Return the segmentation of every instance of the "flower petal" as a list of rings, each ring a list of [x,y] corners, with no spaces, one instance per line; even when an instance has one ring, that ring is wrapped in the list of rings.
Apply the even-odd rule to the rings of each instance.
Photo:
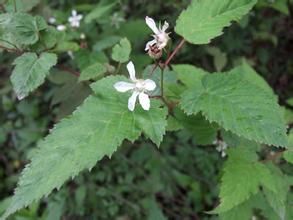
[[[119,92],[125,92],[135,88],[135,84],[122,81],[120,81],[114,84],[114,88]]]
[[[136,81],[135,73],[135,69],[134,65],[132,61],[130,61],[127,65],[127,69],[129,73],[130,77],[130,78],[132,81]]]
[[[77,15],[77,19],[80,20],[83,18],[83,15]]]
[[[160,33],[159,32],[159,31],[154,20],[151,18],[147,16],[145,18],[146,23],[152,31],[156,34]]]
[[[76,10],[72,10],[72,15],[75,16],[77,15],[77,11]]]
[[[151,91],[155,90],[156,86],[156,84],[153,80],[149,79],[145,79],[147,80],[144,80],[144,88],[149,91]]]
[[[145,49],[145,51],[149,50],[151,45],[152,47],[155,43],[156,45],[157,40],[156,42],[156,39],[154,39],[152,40],[147,42]]]
[[[150,100],[148,95],[144,93],[140,93],[139,96],[139,101],[141,105],[144,110],[149,110],[150,108]]]
[[[169,25],[170,24],[166,21],[165,21],[163,26],[161,30],[163,31],[161,32],[164,32],[168,29]]]
[[[128,100],[128,108],[130,111],[134,111],[136,101],[137,97],[139,94],[139,92],[135,91],[134,91],[130,98]]]

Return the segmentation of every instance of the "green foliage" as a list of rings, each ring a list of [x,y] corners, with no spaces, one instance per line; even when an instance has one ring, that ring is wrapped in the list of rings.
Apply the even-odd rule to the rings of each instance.
[[[235,20],[239,20],[243,15],[247,14],[256,3],[256,0],[193,0],[190,6],[184,11],[181,14],[177,20],[175,30],[178,34],[182,36],[189,42],[195,44],[205,44],[209,43],[212,39],[222,34],[223,28],[229,26],[231,22]]]
[[[128,61],[131,51],[131,45],[127,38],[122,38],[119,43],[114,46],[112,52],[112,59],[118,62],[123,63]]]
[[[96,20],[100,18],[106,14],[110,12],[111,12],[112,9],[115,5],[115,3],[109,4],[105,4],[101,3],[97,5],[96,8],[95,8],[88,14],[87,15],[85,18],[85,22],[88,23],[93,22],[91,21]]]
[[[18,99],[22,99],[27,96],[30,92],[34,90],[43,83],[45,78],[49,73],[50,68],[56,64],[57,60],[57,56],[52,53],[43,53],[39,56],[34,53],[25,53],[17,58],[14,62],[15,67],[11,76],[11,81],[13,85],[15,92],[17,95]]]
[[[229,156],[228,160],[224,166],[224,172],[220,190],[220,194],[221,204],[212,212],[219,213],[225,212],[249,199],[253,195],[259,192],[259,187],[262,186],[267,190],[274,193],[278,193],[278,189],[275,184],[274,177],[271,173],[269,169],[263,164],[257,161],[257,155],[252,151],[247,148],[243,147],[239,147],[230,149],[228,154]]]
[[[262,143],[279,146],[287,146],[287,142],[286,131],[281,111],[274,96],[269,92],[257,85],[255,81],[250,82],[250,78],[243,76],[241,72],[242,67],[233,70],[229,73],[220,73],[205,75],[198,84],[182,94],[181,108],[188,114],[196,114],[200,111],[210,122],[216,122],[225,129],[245,138]]]
[[[82,71],[80,77],[79,76],[79,81],[89,80],[90,79],[94,79],[103,75],[107,70],[104,64],[98,63],[94,63],[96,64],[93,64]]]
[[[6,4],[5,5],[5,9],[10,12],[14,12],[16,8],[17,13],[18,12],[27,12],[29,11],[40,3],[40,0],[8,0]]]
[[[108,77],[92,85],[92,88],[95,94],[87,98],[83,105],[75,111],[71,117],[63,120],[54,128],[49,136],[43,141],[39,143],[39,149],[32,159],[32,161],[25,169],[20,179],[11,204],[4,215],[6,217],[18,210],[43,197],[48,195],[54,188],[59,188],[68,178],[76,176],[79,172],[85,169],[91,169],[95,164],[99,160],[106,156],[111,156],[124,139],[133,141],[139,137],[142,132],[159,146],[165,132],[166,120],[166,109],[160,107],[160,103],[156,102],[152,103],[153,107],[150,111],[146,112],[138,108],[134,112],[130,112],[125,104],[127,100],[127,94],[122,94],[115,91],[113,87],[114,83],[120,80],[126,80],[122,77]]]
[[[9,28],[11,32],[17,41],[22,44],[28,45],[36,43],[39,39],[39,32],[42,30],[46,29],[47,25],[44,19],[45,18],[43,18],[39,16],[33,17],[31,15],[24,13],[15,13],[11,15],[11,20],[9,24]]]

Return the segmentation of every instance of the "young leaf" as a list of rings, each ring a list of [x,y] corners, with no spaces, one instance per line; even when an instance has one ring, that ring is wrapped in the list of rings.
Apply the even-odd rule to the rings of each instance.
[[[223,28],[229,26],[232,21],[238,20],[244,15],[248,13],[255,4],[256,4],[257,0],[193,0],[190,6],[184,11],[181,14],[177,20],[175,30],[178,34],[182,36],[189,42],[195,44],[205,44],[209,43],[212,39],[222,34]]]
[[[25,168],[21,176],[11,204],[4,215],[5,218],[16,211],[49,194],[55,188],[59,189],[66,180],[75,176],[81,171],[85,169],[91,169],[95,164],[99,160],[106,156],[110,156],[116,151],[118,146],[126,139],[132,141],[138,138],[142,132],[155,143],[159,145],[162,140],[165,131],[167,110],[160,107],[161,103],[157,100],[152,100],[152,106],[149,111],[145,111],[141,108],[137,107],[134,112],[130,112],[127,107],[127,101],[130,95],[126,93],[119,93],[114,89],[113,84],[118,81],[125,81],[126,77],[108,77],[93,84],[92,88],[95,94],[87,98],[82,106],[75,111],[72,116],[62,120],[43,141],[39,143],[39,149],[32,159],[31,163]]]
[[[220,195],[221,203],[212,213],[222,213],[227,211],[237,206],[247,200],[253,195],[259,192],[259,187],[262,186],[275,193],[277,193],[277,189],[274,182],[274,178],[271,173],[269,169],[263,164],[257,161],[257,155],[252,151],[247,148],[243,147],[239,147],[235,148],[231,148],[228,152],[228,159],[224,166],[224,173],[222,179],[222,183],[220,189]]]
[[[12,17],[10,25],[10,30],[11,32],[14,36],[17,41],[22,44],[28,45],[36,43],[39,39],[39,31],[46,29],[47,25],[43,18],[39,16],[33,17],[31,15],[24,13],[14,13]]]
[[[92,65],[91,65],[81,72],[79,79],[79,81],[90,80],[88,79],[93,79],[100,76],[106,72],[107,71],[106,66],[100,63],[96,63]]]
[[[56,64],[57,58],[56,54],[50,53],[42,53],[39,57],[34,53],[26,53],[21,56],[15,59],[13,64],[16,65],[12,73],[11,77],[11,81],[15,92],[16,92],[18,99],[22,99],[27,96],[30,92],[34,90],[43,83],[45,78],[49,73],[50,68]]]
[[[127,38],[124,38],[120,40],[119,44],[117,44],[113,47],[112,54],[112,59],[118,62],[123,63],[128,61],[129,59],[130,54],[131,50],[131,45]]]
[[[271,145],[280,146],[286,146],[287,142],[286,129],[282,113],[274,95],[266,90],[257,85],[246,77],[244,77],[234,69],[230,73],[224,74],[209,74],[203,77],[202,81],[182,94],[181,107],[188,114],[196,114],[200,111],[210,122],[216,122],[225,129],[250,140]]]

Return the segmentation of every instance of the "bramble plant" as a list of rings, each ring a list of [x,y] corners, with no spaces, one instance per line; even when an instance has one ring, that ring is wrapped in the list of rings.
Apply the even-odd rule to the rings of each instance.
[[[208,44],[217,37],[223,34],[223,29],[248,15],[258,0],[193,0],[188,7],[181,12],[174,26],[168,19],[161,21],[155,20],[149,15],[143,16],[145,29],[150,29],[152,40],[144,41],[151,36],[146,34],[135,39],[146,46],[140,49],[141,57],[147,57],[148,66],[137,57],[132,57],[132,51],[135,46],[134,40],[123,37],[110,37],[111,32],[102,35],[104,42],[93,46],[91,42],[95,42],[92,34],[95,24],[116,5],[116,1],[103,2],[86,14],[83,7],[73,8],[64,16],[50,14],[44,17],[30,13],[31,9],[38,5],[39,1],[30,1],[26,3],[16,0],[1,4],[3,12],[0,16],[0,46],[3,52],[16,54],[10,79],[15,93],[19,101],[33,95],[46,80],[57,69],[68,72],[76,77],[81,84],[88,86],[92,89],[84,94],[85,100],[78,103],[72,114],[60,120],[45,138],[39,142],[28,163],[22,172],[10,204],[3,215],[3,219],[47,196],[55,189],[59,190],[66,181],[77,176],[82,171],[92,169],[98,161],[106,156],[110,158],[124,141],[133,143],[142,136],[160,147],[165,134],[172,131],[184,129],[190,130],[196,129],[194,136],[199,145],[214,145],[225,160],[220,182],[219,205],[205,215],[217,214],[223,219],[251,219],[255,208],[262,208],[260,203],[268,203],[278,219],[288,219],[290,206],[288,196],[293,178],[284,174],[278,166],[260,156],[262,151],[274,149],[275,154],[282,156],[291,164],[293,160],[293,152],[289,145],[284,113],[278,102],[278,98],[263,78],[243,59],[240,65],[225,72],[218,71],[213,73],[189,64],[175,64],[176,57],[183,49],[191,46]],[[114,16],[115,27],[121,20]],[[100,53],[91,53],[94,46]],[[78,63],[78,70],[69,66]],[[101,52],[112,47],[109,54]],[[69,59],[68,64],[64,65],[64,59]]]

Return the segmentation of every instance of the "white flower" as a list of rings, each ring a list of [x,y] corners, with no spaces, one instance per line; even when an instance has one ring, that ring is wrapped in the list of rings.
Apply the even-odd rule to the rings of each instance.
[[[145,18],[146,23],[149,27],[154,33],[154,35],[151,35],[155,38],[147,43],[145,49],[146,51],[149,50],[150,46],[157,45],[158,49],[162,50],[167,44],[170,38],[169,39],[169,34],[171,33],[166,33],[166,29],[167,30],[169,26],[168,22],[165,21],[163,26],[159,25],[159,28],[157,28],[155,21],[151,18],[147,16]]]
[[[48,20],[49,23],[51,24],[55,24],[56,22],[56,18],[54,17],[50,17]]]
[[[216,140],[212,143],[216,145],[217,145],[216,149],[219,153],[220,151],[221,157],[226,157],[227,153],[226,155],[227,146],[228,147],[227,143],[223,142],[225,141],[220,140]]]
[[[76,27],[76,28],[80,26],[80,20],[84,17],[81,15],[77,14],[77,11],[76,10],[72,10],[72,16],[69,17],[68,20],[71,26],[72,27]]]
[[[83,33],[80,34],[80,39],[84,40],[86,37],[87,36]]]
[[[58,31],[65,31],[66,30],[66,26],[64,25],[58,25],[57,28]]]
[[[148,94],[146,92],[155,90],[156,86],[155,82],[153,80],[149,79],[144,80],[142,79],[136,79],[135,74],[135,69],[134,65],[131,61],[127,64],[127,68],[130,76],[131,83],[122,81],[120,81],[114,84],[114,88],[119,92],[133,91],[131,96],[128,100],[128,108],[131,112],[132,111],[134,110],[137,98],[138,97],[140,105],[141,105],[144,110],[149,110],[150,108],[150,99]]]

